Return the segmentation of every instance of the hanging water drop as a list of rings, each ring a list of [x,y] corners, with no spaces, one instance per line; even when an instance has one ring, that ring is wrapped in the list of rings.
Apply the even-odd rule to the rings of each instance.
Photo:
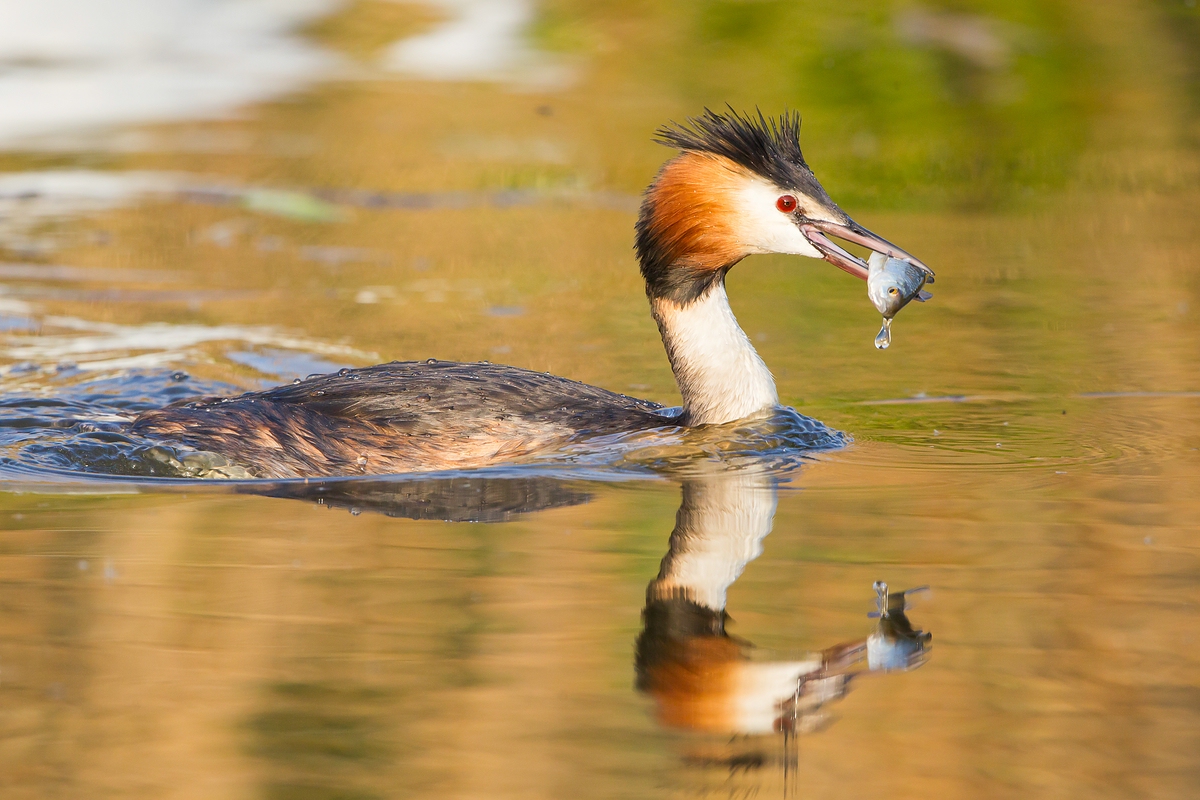
[[[888,348],[891,342],[891,330],[892,318],[883,318],[883,324],[880,331],[875,338],[874,343],[877,349],[883,350]]]

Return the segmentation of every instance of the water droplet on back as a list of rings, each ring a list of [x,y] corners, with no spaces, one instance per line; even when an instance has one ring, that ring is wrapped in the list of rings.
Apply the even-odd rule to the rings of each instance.
[[[891,327],[892,319],[884,318],[882,326],[874,341],[876,348],[882,350],[888,348],[891,342]]]
[[[348,376],[351,372],[351,368],[343,368],[338,371],[339,377],[344,377]]]
[[[438,359],[434,358],[429,358],[424,362],[428,365],[436,364]]]

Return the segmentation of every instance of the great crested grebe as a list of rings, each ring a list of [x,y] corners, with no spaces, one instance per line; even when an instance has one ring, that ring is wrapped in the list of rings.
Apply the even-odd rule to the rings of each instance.
[[[698,118],[659,129],[657,141],[682,151],[664,165],[646,191],[637,220],[635,248],[646,290],[683,402],[678,415],[665,414],[662,406],[563,378],[510,366],[435,361],[397,362],[311,378],[295,384],[229,398],[204,398],[143,413],[133,424],[133,432],[221,454],[260,478],[285,478],[477,468],[521,459],[594,436],[662,427],[716,425],[750,417],[779,406],[773,377],[736,321],[726,297],[725,274],[748,254],[785,253],[824,259],[865,281],[869,266],[828,239],[830,235],[924,267],[918,259],[858,225],[830,199],[801,155],[799,115],[788,113],[773,119],[707,111]]]

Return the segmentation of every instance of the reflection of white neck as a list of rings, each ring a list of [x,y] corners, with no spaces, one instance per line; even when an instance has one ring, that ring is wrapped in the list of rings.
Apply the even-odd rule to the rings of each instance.
[[[662,561],[658,577],[648,587],[648,599],[684,598],[719,615],[725,610],[727,591],[749,563],[762,552],[762,540],[771,530],[778,496],[773,478],[762,473],[744,470],[686,480],[683,486],[683,497],[667,554]],[[663,692],[659,702],[686,705],[686,712],[673,708],[680,718],[691,719],[690,726],[731,733],[763,735],[778,731],[785,704],[793,703],[796,710],[809,715],[846,692],[846,675],[819,676],[824,661],[820,655],[792,661],[749,660],[743,655],[727,660],[704,661],[718,650],[695,650],[685,672],[710,677],[694,694],[682,693],[677,685]],[[715,674],[725,675],[726,681],[710,679]]]
[[[683,401],[684,413],[683,422],[688,425],[719,424],[741,419],[777,405],[778,397],[771,373],[738,324],[730,307],[723,281],[716,281],[704,295],[684,305],[660,298],[652,300],[652,313],[659,327]]]
[[[762,539],[771,531],[777,498],[774,482],[769,476],[753,471],[741,471],[686,481],[683,487],[683,499],[671,538],[669,552],[662,561],[660,573],[651,591],[659,596],[671,596],[680,592],[695,603],[717,612],[724,611],[727,589],[741,574],[747,564],[762,553]]]

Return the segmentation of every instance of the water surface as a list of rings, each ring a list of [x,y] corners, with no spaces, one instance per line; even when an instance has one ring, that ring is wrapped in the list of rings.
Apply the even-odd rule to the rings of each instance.
[[[971,797],[1193,797],[1200,789],[1200,649],[1195,618],[1200,598],[1200,367],[1198,11],[1180,2],[850,5],[837,14],[796,3],[500,4],[505,53],[522,55],[490,78],[393,70],[399,43],[482,12],[472,3],[431,8],[365,0],[340,6],[288,37],[353,69],[229,117],[71,133],[73,144],[24,143],[0,154],[0,607],[0,785],[5,797]],[[831,195],[860,222],[919,256],[938,272],[933,301],[901,312],[886,353],[872,346],[879,319],[860,284],[820,261],[754,256],[729,274],[731,302],[790,405],[854,440],[731,471],[715,446],[702,458],[571,465],[310,485],[188,480],[120,433],[136,410],[200,393],[232,393],[386,359],[492,360],[552,372],[671,405],[679,402],[630,251],[637,195],[668,151],[649,142],[657,124],[724,103],[803,111],[805,154]],[[908,617],[934,638],[924,663],[886,675],[839,663],[777,704],[785,733],[739,730],[693,689],[728,684],[731,670],[807,663],[871,636],[878,580],[896,589],[924,586]],[[723,568],[727,619],[662,611],[655,583],[689,558]]]

